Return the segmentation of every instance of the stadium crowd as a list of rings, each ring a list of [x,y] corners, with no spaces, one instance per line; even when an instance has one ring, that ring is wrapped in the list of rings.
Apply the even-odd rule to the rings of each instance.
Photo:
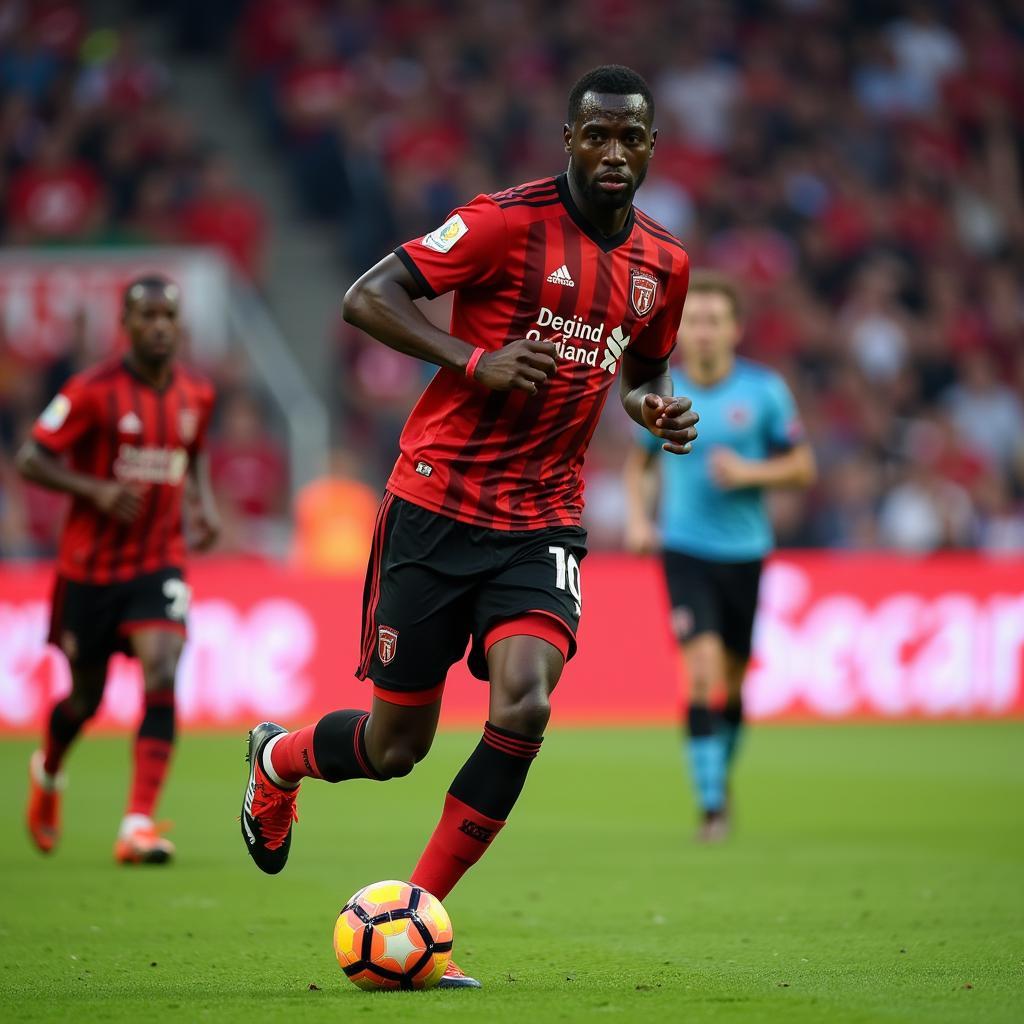
[[[745,0],[675,4],[650,0],[488,1],[241,0],[224,5],[164,4],[181,45],[228,58],[295,190],[297,205],[308,219],[337,224],[341,283],[363,270],[399,242],[425,232],[467,197],[555,172],[563,165],[560,134],[568,88],[582,70],[614,59],[638,68],[655,88],[661,137],[639,205],[683,239],[694,265],[728,269],[744,282],[747,326],[742,353],[781,369],[798,397],[823,473],[812,495],[778,495],[773,510],[782,544],[922,551],[973,546],[994,551],[1024,548],[1024,9],[1012,0],[846,4],[832,0]],[[88,33],[81,21],[57,43],[30,17],[17,26],[0,19],[0,184],[4,242],[202,240],[223,244],[242,270],[258,280],[265,234],[258,206],[232,183],[228,164],[199,145],[187,118],[170,102],[165,70],[139,51],[132,33]],[[330,332],[337,359],[331,398],[340,437],[375,486],[386,477],[400,424],[425,381],[424,369],[339,324]],[[619,543],[623,511],[619,471],[632,432],[611,407],[588,458],[588,516],[593,540],[602,547]],[[9,497],[9,456],[19,418],[7,410],[18,375],[0,368],[3,433],[0,485]],[[33,215],[31,189],[62,175],[79,200]],[[240,211],[236,222],[221,216],[229,194]],[[78,8],[57,2],[3,8]],[[10,531],[9,498],[0,521]]]
[[[219,247],[240,272],[258,283],[266,239],[265,217],[258,202],[237,186],[232,165],[201,138],[189,114],[174,103],[167,70],[140,46],[138,35],[130,28],[111,29],[89,24],[86,5],[72,0],[14,0],[0,4],[0,240],[4,246],[49,247],[83,245],[121,248],[136,245],[197,244]],[[51,554],[64,505],[60,497],[22,484],[13,470],[12,457],[36,415],[70,375],[90,363],[111,341],[95,337],[99,329],[80,308],[69,309],[63,343],[52,345],[23,332],[12,338],[15,321],[24,326],[12,295],[7,292],[0,322],[0,558]],[[203,367],[214,375],[221,398],[211,456],[214,477],[226,517],[229,548],[263,547],[267,521],[281,515],[287,475],[280,444],[264,427],[259,395],[236,354]]]

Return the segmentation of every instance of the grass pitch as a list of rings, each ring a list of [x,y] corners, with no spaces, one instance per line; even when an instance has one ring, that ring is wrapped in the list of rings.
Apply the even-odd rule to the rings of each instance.
[[[127,780],[126,740],[88,737],[72,754],[63,846],[47,860],[30,849],[19,817],[28,743],[0,743],[8,836],[0,852],[0,1018],[20,1021],[121,1020],[517,1022],[577,1021],[996,1022],[1024,1020],[1024,723],[920,726],[764,727],[749,733],[737,780],[737,833],[727,845],[704,849],[691,843],[693,809],[682,776],[678,738],[672,730],[552,731],[511,825],[447,903],[455,924],[457,962],[485,982],[484,991],[367,995],[350,986],[334,962],[330,939],[335,913],[352,891],[371,880],[407,875],[437,817],[444,788],[476,739],[469,733],[442,734],[429,760],[410,778],[389,783],[305,784],[289,867],[278,877],[261,876],[244,852],[236,821],[245,775],[243,737],[186,737],[163,809],[175,822],[180,861],[170,869],[115,868],[110,855]]]

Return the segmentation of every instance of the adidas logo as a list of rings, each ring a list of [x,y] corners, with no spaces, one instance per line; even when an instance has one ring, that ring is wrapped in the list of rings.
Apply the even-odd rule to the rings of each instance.
[[[142,429],[142,424],[140,419],[133,411],[129,411],[118,421],[118,428],[121,433],[141,433]]]
[[[575,287],[575,283],[566,265],[564,264],[551,273],[547,278],[547,282],[568,287]]]

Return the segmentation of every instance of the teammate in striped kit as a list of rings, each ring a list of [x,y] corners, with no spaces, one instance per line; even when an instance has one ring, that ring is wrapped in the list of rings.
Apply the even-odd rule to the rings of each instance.
[[[124,293],[123,322],[130,344],[127,353],[71,378],[38,419],[31,436],[18,455],[18,468],[29,481],[72,496],[71,507],[61,538],[49,640],[66,654],[71,667],[72,692],[52,708],[42,748],[31,757],[28,815],[29,836],[43,853],[52,852],[60,836],[60,769],[67,750],[102,702],[109,658],[116,650],[139,658],[144,678],[144,711],[134,748],[134,771],[127,807],[114,849],[120,863],[164,863],[174,855],[174,845],[157,831],[152,817],[165,780],[174,739],[174,677],[184,638],[189,591],[183,577],[185,554],[182,514],[186,484],[193,489],[190,523],[199,549],[214,544],[219,528],[202,449],[214,399],[211,384],[174,362],[180,336],[178,287],[163,276],[147,276],[131,282]]]
[[[446,673],[467,652],[472,673],[490,683],[489,717],[480,742],[448,790],[440,821],[410,879],[443,900],[505,824],[539,750],[549,715],[549,697],[574,650],[582,602],[580,564],[586,552],[581,472],[584,455],[619,367],[621,399],[628,413],[672,453],[685,454],[696,434],[689,400],[672,396],[669,362],[688,281],[688,258],[679,241],[631,205],[655,147],[654,102],[642,78],[625,67],[607,66],[584,75],[570,94],[564,138],[568,172],[472,200],[435,230],[400,247],[355,283],[345,298],[345,317],[385,344],[441,367],[408,420],[377,522],[368,574],[358,677],[373,681],[372,710],[340,710],[293,734],[266,722],[249,735],[250,776],[242,811],[242,837],[260,869],[280,872],[288,855],[299,780],[385,779],[406,774],[426,755],[435,734]],[[454,291],[450,332],[432,328],[413,301]],[[446,987],[478,986],[454,966],[441,982]]]

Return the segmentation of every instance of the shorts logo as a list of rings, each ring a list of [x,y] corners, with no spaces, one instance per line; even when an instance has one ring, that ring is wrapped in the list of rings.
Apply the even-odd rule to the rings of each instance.
[[[690,608],[684,606],[680,606],[672,609],[672,625],[674,634],[678,640],[685,640],[693,633],[695,625],[695,621],[693,613]]]
[[[378,629],[378,657],[383,665],[387,665],[392,662],[396,654],[399,631],[387,626],[380,626]]]
[[[658,284],[658,279],[650,272],[642,269],[630,268],[631,281],[630,300],[634,311],[641,317],[646,316],[652,309],[655,303]]]
[[[59,430],[66,420],[71,409],[71,401],[63,394],[57,394],[39,417],[39,424],[48,431],[53,432]]]
[[[433,472],[433,467],[423,461],[419,461],[416,466],[416,473],[424,477],[429,478]]]
[[[196,437],[198,426],[198,414],[196,410],[190,409],[182,409],[179,413],[179,434],[181,442],[186,445],[190,444]]]
[[[423,237],[422,244],[426,247],[438,252],[445,253],[449,252],[459,240],[467,234],[469,229],[461,215],[455,213],[445,224]]]

